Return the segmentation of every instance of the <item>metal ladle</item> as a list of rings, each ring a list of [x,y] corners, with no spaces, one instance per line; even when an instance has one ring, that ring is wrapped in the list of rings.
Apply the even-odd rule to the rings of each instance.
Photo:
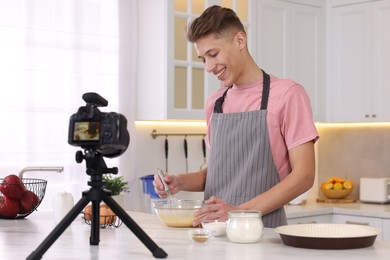
[[[180,204],[180,202],[172,195],[168,186],[164,179],[165,175],[163,171],[159,168],[157,170],[158,175],[162,182],[164,186],[164,189],[167,194],[167,199],[170,204]]]

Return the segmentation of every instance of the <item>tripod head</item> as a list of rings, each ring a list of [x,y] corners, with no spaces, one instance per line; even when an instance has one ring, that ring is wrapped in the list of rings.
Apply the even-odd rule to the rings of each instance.
[[[107,168],[103,155],[96,151],[96,149],[88,149],[90,150],[85,150],[85,154],[81,151],[76,151],[76,162],[81,163],[84,159],[86,162],[86,169],[87,167],[86,173],[91,176],[91,181],[87,182],[89,186],[97,188],[101,188],[103,186],[102,177],[103,174],[118,174],[118,167]]]

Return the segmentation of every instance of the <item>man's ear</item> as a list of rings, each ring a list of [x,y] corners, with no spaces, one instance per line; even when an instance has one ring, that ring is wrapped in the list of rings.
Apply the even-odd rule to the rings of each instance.
[[[247,42],[247,38],[245,32],[240,31],[236,34],[235,39],[235,40],[238,45],[238,46],[241,50],[245,48],[246,48]]]

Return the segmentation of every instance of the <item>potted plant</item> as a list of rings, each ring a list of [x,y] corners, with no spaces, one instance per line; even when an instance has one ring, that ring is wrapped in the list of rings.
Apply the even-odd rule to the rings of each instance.
[[[112,174],[105,174],[107,175],[103,175],[102,179],[103,183],[103,188],[111,192],[111,194],[114,200],[116,200],[118,204],[122,207],[123,207],[123,192],[129,192],[128,182],[123,180],[123,176],[116,176]]]

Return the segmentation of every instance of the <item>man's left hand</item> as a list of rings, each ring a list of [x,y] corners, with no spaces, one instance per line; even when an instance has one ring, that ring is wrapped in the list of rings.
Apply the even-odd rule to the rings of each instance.
[[[240,207],[229,204],[223,200],[213,196],[204,202],[205,206],[194,213],[195,218],[197,219],[193,222],[193,227],[200,225],[202,221],[207,220],[227,220],[228,218],[228,212],[234,210],[239,210],[239,208]]]

